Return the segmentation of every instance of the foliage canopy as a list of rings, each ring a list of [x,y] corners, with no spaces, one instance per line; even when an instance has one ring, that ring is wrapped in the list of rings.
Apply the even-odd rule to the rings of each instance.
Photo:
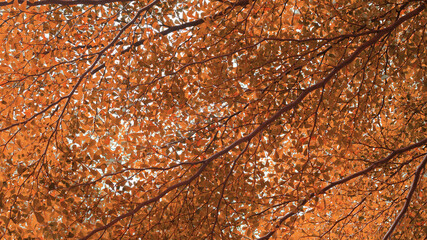
[[[259,1],[255,0],[180,1],[84,0],[15,0],[0,3],[0,177],[0,235],[6,239],[61,239],[70,238],[93,239],[319,239],[420,239],[427,234],[426,134],[427,110],[426,1],[378,0],[374,1],[296,0]]]

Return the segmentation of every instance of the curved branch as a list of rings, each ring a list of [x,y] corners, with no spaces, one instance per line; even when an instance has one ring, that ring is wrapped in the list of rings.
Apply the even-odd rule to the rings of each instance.
[[[360,176],[364,175],[385,163],[389,162],[391,160],[395,157],[403,153],[408,151],[422,146],[427,144],[427,138],[425,138],[418,142],[403,148],[398,149],[394,151],[387,156],[380,160],[375,162],[365,169],[333,182],[323,188],[317,193],[313,193],[304,199],[300,201],[299,205],[295,210],[288,213],[279,220],[274,229],[269,232],[257,240],[266,240],[270,238],[284,221],[297,214],[304,205],[310,200],[316,196],[320,195],[325,193],[332,188],[338,185],[340,185]],[[423,163],[426,160],[424,159]]]
[[[153,6],[161,0],[155,0],[138,11],[133,19],[123,27],[109,44],[102,49],[97,53],[96,52],[97,57],[92,63],[78,78],[77,82],[72,89],[67,95],[60,98],[49,105],[41,111],[35,114],[29,118],[20,122],[15,123],[8,126],[0,129],[0,132],[5,131],[9,129],[17,126],[26,124],[38,116],[44,113],[55,105],[59,104],[62,100],[67,99],[67,100],[58,119],[61,119],[65,111],[71,100],[71,97],[75,92],[85,77],[89,74],[94,74],[95,72],[93,70],[105,52],[116,44],[118,40],[125,30],[129,28],[133,24],[134,24],[138,17],[145,11],[149,10]],[[57,125],[55,129],[59,126]]]
[[[392,235],[395,229],[404,215],[407,211],[413,195],[415,191],[422,171],[427,163],[427,155],[426,155],[423,160],[417,168],[414,177],[410,190],[406,198],[406,201],[403,207],[386,234],[385,235],[383,239],[384,240],[385,240],[389,239]]]

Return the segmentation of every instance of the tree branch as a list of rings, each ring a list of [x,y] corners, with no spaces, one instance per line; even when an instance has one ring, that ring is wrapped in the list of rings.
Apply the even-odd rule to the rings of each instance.
[[[400,221],[403,217],[407,211],[413,195],[416,189],[421,173],[425,166],[427,162],[427,154],[426,154],[423,160],[418,166],[416,172],[415,172],[411,187],[406,198],[406,201],[403,207],[391,226],[388,231],[385,235],[383,239],[384,240],[388,240],[392,235],[395,229],[398,225]]]
[[[388,162],[398,155],[413,149],[427,144],[427,138],[425,138],[418,142],[403,148],[398,149],[394,151],[384,158],[380,160],[375,162],[367,168],[358,172],[357,172],[339,180],[333,182],[323,188],[317,193],[313,193],[304,199],[300,201],[300,203],[296,209],[296,210],[290,212],[281,218],[276,225],[275,228],[262,237],[257,240],[266,240],[270,238],[276,231],[283,222],[298,213],[303,206],[310,200],[314,197],[326,193],[330,189],[338,185],[340,185],[360,176],[365,174],[373,170],[383,164]]]

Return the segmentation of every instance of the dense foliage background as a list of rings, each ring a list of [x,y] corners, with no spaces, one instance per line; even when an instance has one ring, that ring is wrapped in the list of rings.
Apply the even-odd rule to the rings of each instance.
[[[378,0],[374,1],[284,0],[267,1],[249,0],[134,1],[130,0],[15,0],[0,4],[0,239],[254,239],[423,239],[427,234],[426,134],[427,110],[426,1]]]

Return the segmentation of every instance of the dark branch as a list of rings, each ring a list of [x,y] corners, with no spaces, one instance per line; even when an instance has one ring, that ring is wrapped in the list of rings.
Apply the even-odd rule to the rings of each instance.
[[[423,160],[417,168],[416,172],[415,172],[413,181],[410,189],[406,198],[405,204],[391,226],[388,231],[385,235],[383,239],[384,240],[388,240],[392,235],[395,229],[398,225],[400,221],[403,217],[407,211],[413,195],[416,189],[421,173],[425,166],[427,162],[427,154],[426,154]]]
[[[314,193],[310,194],[306,199],[301,200],[296,210],[292,211],[288,213],[280,219],[276,225],[275,229],[272,230],[262,237],[257,240],[266,240],[270,238],[284,221],[288,219],[298,213],[307,202],[316,196],[326,193],[330,189],[338,185],[340,185],[360,176],[364,175],[369,172],[382,165],[383,164],[388,162],[398,155],[408,151],[422,146],[427,144],[427,138],[406,147],[395,150],[386,157],[378,161],[373,163],[372,165],[365,169],[333,182],[321,189],[318,193]]]

